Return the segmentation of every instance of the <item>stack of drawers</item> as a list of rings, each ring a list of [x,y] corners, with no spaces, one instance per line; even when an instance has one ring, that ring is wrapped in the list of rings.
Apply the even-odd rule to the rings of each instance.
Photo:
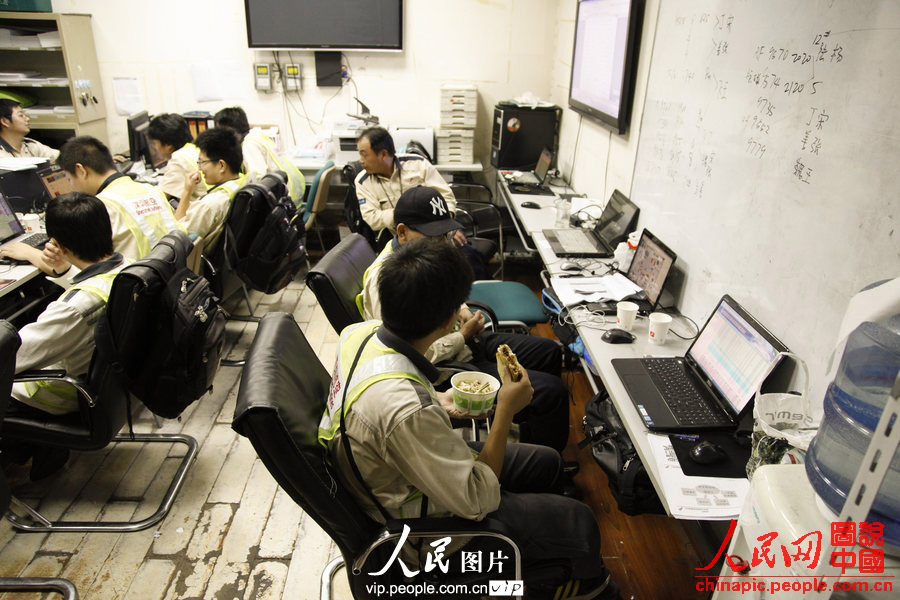
[[[440,129],[436,132],[437,144],[437,161],[442,164],[470,164],[474,162],[474,131],[477,119],[477,88],[471,84],[447,84],[441,87],[441,112]]]

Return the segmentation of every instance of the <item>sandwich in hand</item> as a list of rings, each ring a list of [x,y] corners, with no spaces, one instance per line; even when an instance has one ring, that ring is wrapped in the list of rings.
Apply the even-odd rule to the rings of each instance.
[[[496,355],[498,371],[502,377],[502,367],[505,366],[509,373],[511,381],[516,382],[522,378],[522,367],[518,362],[516,357],[508,345],[502,343],[497,350]]]

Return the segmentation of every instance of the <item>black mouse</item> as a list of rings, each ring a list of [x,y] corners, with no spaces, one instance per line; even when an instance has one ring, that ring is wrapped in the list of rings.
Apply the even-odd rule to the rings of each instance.
[[[614,328],[606,331],[600,338],[605,342],[613,344],[626,343],[631,343],[636,339],[634,335],[622,329]]]
[[[541,208],[541,205],[536,202],[532,201],[525,201],[520,204],[520,207],[524,208],[537,209]]]
[[[689,452],[690,458],[696,463],[703,465],[710,465],[724,461],[727,457],[725,451],[717,444],[707,441],[701,441],[692,447]]]

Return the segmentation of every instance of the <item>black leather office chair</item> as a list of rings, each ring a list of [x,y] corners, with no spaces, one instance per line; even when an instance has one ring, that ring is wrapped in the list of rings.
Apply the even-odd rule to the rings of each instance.
[[[366,238],[360,234],[354,233],[343,239],[323,256],[319,261],[307,274],[306,284],[312,290],[330,323],[338,335],[348,325],[362,321],[362,316],[356,304],[356,296],[362,289],[363,277],[366,270],[374,261],[377,256]]]
[[[100,450],[115,442],[179,443],[186,445],[187,450],[157,510],[150,516],[132,521],[60,521],[52,522],[41,515],[37,511],[14,498],[14,503],[26,513],[28,517],[10,513],[7,517],[16,529],[30,532],[79,531],[104,531],[127,532],[145,529],[161,521],[169,510],[186,476],[187,469],[197,454],[198,444],[194,438],[184,434],[138,433],[118,434],[129,421],[130,401],[119,372],[101,352],[95,351],[87,376],[84,380],[72,378],[61,371],[35,371],[19,374],[14,381],[64,381],[79,391],[79,412],[65,415],[36,414],[8,415],[4,418],[0,432],[4,440],[10,440],[82,451]],[[171,246],[161,243],[154,247],[147,258],[159,258],[184,265],[185,255],[191,245],[184,234],[168,234],[184,238],[185,244]],[[140,371],[132,364],[145,358],[145,353],[116,353],[122,370],[126,372]],[[134,306],[147,311],[143,318],[152,324],[165,316],[159,313],[157,305],[138,303]],[[131,347],[120,329],[113,329],[113,349]],[[153,340],[146,340],[149,349]]]
[[[285,173],[279,171],[267,174],[258,182],[245,185],[234,195],[221,234],[213,247],[204,249],[203,274],[210,282],[214,291],[223,301],[240,291],[251,315],[253,311],[249,296],[248,288],[268,294],[282,289],[307,262],[305,243],[305,229],[299,216],[283,227],[293,227],[299,233],[297,241],[284,255],[273,259],[260,260],[253,252],[257,236],[276,206],[286,199],[285,207],[290,213],[285,217],[293,220],[295,207],[288,197]]]
[[[11,390],[15,364],[15,356],[21,342],[15,328],[6,321],[0,321],[0,435],[2,435],[2,421],[5,416]],[[70,581],[61,578],[9,577],[0,577],[0,591],[17,592],[57,592],[63,595],[64,600],[77,600],[78,596],[76,588]],[[0,471],[0,515],[5,514],[9,509],[12,497],[8,482],[3,471]]]
[[[506,555],[515,558],[515,573],[503,574],[510,579],[521,579],[519,551],[512,539],[504,533],[502,524],[486,519],[480,523],[456,518],[396,520],[384,525],[376,523],[362,510],[329,465],[326,451],[317,441],[318,425],[324,411],[331,379],[290,314],[270,313],[263,317],[249,352],[241,381],[232,427],[250,440],[263,463],[279,484],[336,543],[342,556],[329,564],[321,578],[322,598],[330,598],[331,577],[341,565],[346,564],[351,591],[357,600],[377,597],[364,586],[375,581],[365,573],[381,570],[395,547],[404,523],[413,530],[409,538],[440,538],[448,535],[485,536],[504,542]],[[398,569],[396,565],[378,583],[400,582],[396,577]]]

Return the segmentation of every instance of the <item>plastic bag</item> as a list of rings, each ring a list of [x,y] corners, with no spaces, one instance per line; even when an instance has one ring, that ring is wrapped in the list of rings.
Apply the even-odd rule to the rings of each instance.
[[[803,462],[806,450],[816,433],[821,416],[814,416],[809,406],[809,373],[805,361],[795,354],[786,352],[779,355],[795,361],[802,367],[803,377],[803,395],[783,392],[761,394],[761,385],[779,362],[774,360],[757,388],[753,407],[754,425],[751,456],[747,464],[746,470],[749,479],[758,466],[765,464],[794,464]]]

